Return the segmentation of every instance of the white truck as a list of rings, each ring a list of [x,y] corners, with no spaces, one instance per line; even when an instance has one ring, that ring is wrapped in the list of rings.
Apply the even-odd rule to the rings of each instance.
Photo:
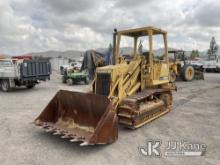
[[[198,69],[202,71],[210,71],[219,72],[220,74],[220,59],[218,57],[217,55],[215,59],[200,59],[200,58],[193,60],[189,61],[189,62],[193,67]]]
[[[216,59],[212,60],[207,60],[202,62],[202,66],[205,71],[212,71],[219,72],[220,74],[220,58],[219,60],[217,56]]]
[[[40,80],[45,81],[50,79],[51,70],[51,66],[49,61],[47,60],[34,60],[14,59],[0,59],[0,86],[1,90],[6,92],[9,91],[17,86],[25,86],[28,88],[32,88],[37,84],[38,84]]]

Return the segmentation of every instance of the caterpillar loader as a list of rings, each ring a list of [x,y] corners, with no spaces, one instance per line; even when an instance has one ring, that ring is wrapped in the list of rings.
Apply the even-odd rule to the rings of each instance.
[[[84,93],[60,90],[49,103],[39,116],[35,119],[34,124],[43,128],[48,132],[61,136],[61,138],[66,138],[73,142],[79,141],[81,146],[99,144],[113,143],[118,137],[118,123],[120,123],[126,127],[133,129],[138,128],[167,113],[172,109],[172,95],[171,90],[175,89],[175,85],[169,82],[169,66],[167,42],[167,32],[163,30],[153,27],[146,27],[142,28],[132,29],[120,31],[114,30],[113,37],[114,65],[103,66],[96,69],[95,77],[92,84],[92,92],[88,93]],[[132,58],[127,59],[120,55],[120,47],[122,37],[128,37],[132,38],[133,44],[133,49]],[[158,58],[153,52],[153,37],[156,35],[160,35],[163,41],[164,51],[162,58]],[[146,37],[148,52],[144,54],[140,54],[137,49],[137,42],[140,37]]]

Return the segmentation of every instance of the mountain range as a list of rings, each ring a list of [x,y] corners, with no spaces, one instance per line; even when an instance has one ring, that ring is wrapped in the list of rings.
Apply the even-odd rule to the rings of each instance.
[[[81,57],[83,57],[84,51],[71,50],[65,51],[59,51],[49,50],[51,51],[39,52],[34,52],[25,54],[23,55],[28,55],[40,57],[58,58],[62,58],[60,57],[66,58],[73,59]],[[134,50],[130,47],[124,47],[120,49],[120,52],[123,54],[129,54]],[[155,54],[162,54],[164,51],[163,47],[154,51]],[[107,48],[99,48],[95,50],[98,52],[103,53],[107,51]],[[203,51],[199,53],[201,57],[206,57],[207,55],[207,51]],[[0,54],[0,58],[6,58],[11,57],[8,55]],[[192,51],[185,51],[186,56],[190,56],[191,52]],[[168,49],[171,50],[175,50],[177,49],[171,48]]]

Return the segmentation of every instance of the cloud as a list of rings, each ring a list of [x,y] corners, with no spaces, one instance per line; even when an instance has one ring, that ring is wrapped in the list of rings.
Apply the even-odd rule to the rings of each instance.
[[[220,26],[219,15],[220,17],[220,12],[219,7],[220,9],[220,5],[217,1],[213,1],[207,0],[209,1],[205,1],[197,7],[195,9],[191,14],[192,14],[190,20],[189,18],[189,23],[194,24],[196,24],[200,26],[209,27],[218,27]]]
[[[85,0],[41,0],[42,2],[47,8],[48,9],[53,12],[57,12],[59,14],[63,15],[73,13],[79,12],[83,12],[90,9],[94,7],[97,1]]]
[[[168,31],[169,37],[169,47],[188,49],[199,49],[204,50],[208,48],[211,37],[216,36],[217,42],[220,37],[220,21],[218,21],[220,13],[220,6],[217,0],[166,0],[162,1],[156,0],[141,0],[137,1],[129,0],[95,0],[97,1],[86,0],[11,0],[0,2],[0,34],[1,38],[0,43],[1,53],[19,54],[36,51],[55,50],[66,50],[70,49],[83,50],[101,47],[107,47],[112,39],[112,33],[114,28],[123,29],[153,25],[159,27]]]
[[[154,1],[149,0],[140,0],[136,1],[132,0],[115,0],[115,7],[122,8],[132,8],[142,5],[147,5],[145,4],[150,3]],[[154,2],[156,1],[158,0],[155,0]]]

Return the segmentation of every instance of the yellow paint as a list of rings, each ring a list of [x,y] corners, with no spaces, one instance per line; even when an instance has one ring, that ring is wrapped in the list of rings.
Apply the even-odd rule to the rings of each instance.
[[[116,39],[116,43],[114,52],[116,52],[114,56],[116,57],[116,65],[111,65],[103,67],[96,68],[96,75],[100,73],[109,73],[111,76],[110,89],[109,98],[115,98],[117,104],[121,102],[123,98],[136,93],[136,92],[144,90],[151,88],[158,88],[159,84],[162,87],[169,87],[169,72],[170,70],[168,58],[167,43],[167,35],[166,31],[157,28],[151,27],[144,27],[146,28],[141,28],[121,31],[117,32]],[[120,41],[122,36],[129,36],[134,38],[134,46],[135,46],[134,50],[133,59],[129,61],[121,58],[119,53]],[[164,40],[165,53],[162,60],[155,59],[153,55],[153,49],[152,36],[155,35],[162,35]],[[137,37],[148,36],[149,38],[149,55],[146,59],[143,55],[138,54],[137,49]],[[94,85],[96,86],[96,77],[94,81]]]

